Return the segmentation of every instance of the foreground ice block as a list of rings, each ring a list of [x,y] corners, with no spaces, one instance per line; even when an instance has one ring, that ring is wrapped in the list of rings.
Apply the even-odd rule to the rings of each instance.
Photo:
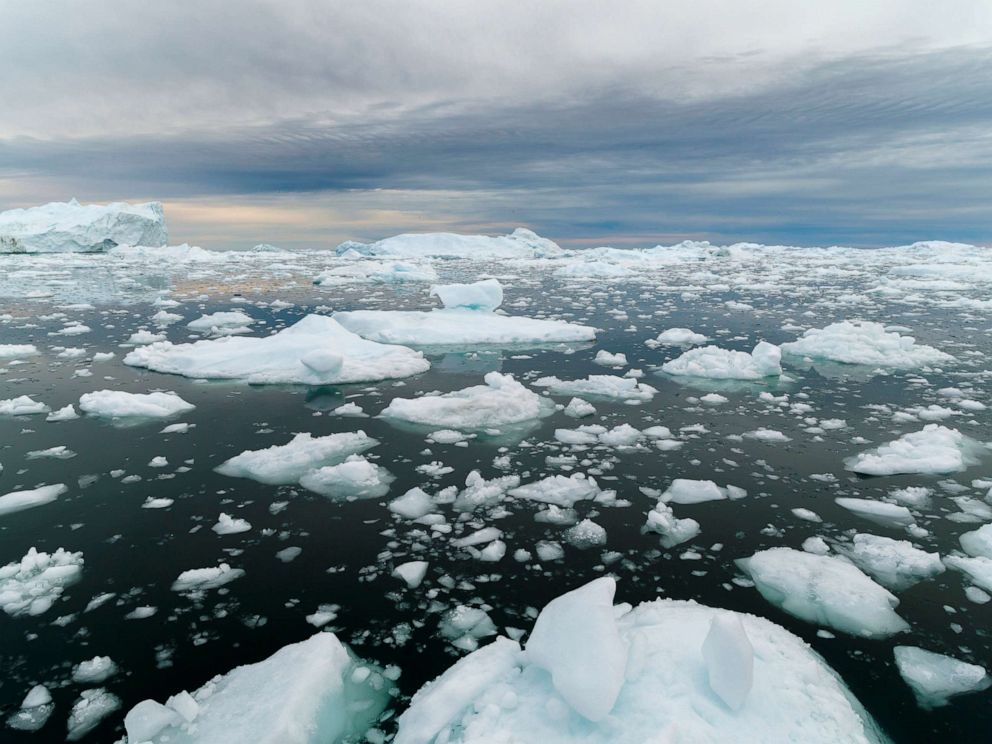
[[[871,579],[855,566],[843,559],[824,555],[816,555],[788,548],[772,548],[736,562],[753,579],[758,590],[766,600],[792,615],[808,622],[823,625],[847,634],[871,638],[882,638],[907,630],[909,626],[894,610],[900,602],[894,595]]]
[[[897,332],[887,332],[881,323],[841,321],[819,329],[809,329],[797,341],[781,344],[782,352],[845,363],[900,368],[912,368],[953,361],[953,357],[932,347],[915,343],[914,337],[901,335]]]
[[[751,353],[723,349],[715,346],[709,346],[691,349],[677,358],[662,365],[661,370],[672,375],[712,379],[733,380],[755,380],[782,375],[780,348],[762,340],[753,349]]]
[[[879,743],[889,741],[835,673],[801,640],[768,620],[680,601],[659,600],[636,607],[612,606],[615,580],[603,577],[550,603],[540,614],[524,651],[517,643],[501,637],[464,658],[418,692],[401,716],[394,744],[487,744],[498,742],[557,744],[675,743],[702,744],[734,742]]]
[[[272,383],[330,384],[374,381],[411,376],[427,370],[430,366],[422,354],[402,346],[385,345],[363,339],[344,328],[332,318],[318,315],[309,315],[292,326],[268,337],[228,337],[185,344],[158,342],[132,351],[124,359],[125,364],[195,378],[220,379],[236,379],[251,383]]]
[[[412,399],[396,398],[381,412],[383,417],[421,425],[462,430],[488,429],[532,421],[550,414],[553,406],[515,380],[511,375],[491,372],[484,376],[484,385],[474,386],[442,395],[430,395]]]
[[[360,737],[374,724],[389,698],[389,683],[378,671],[354,658],[332,633],[318,633],[307,640],[284,647],[263,661],[239,667],[210,681],[191,695],[185,691],[168,699],[164,705],[152,700],[145,700],[133,707],[125,717],[126,744],[231,744],[235,742],[258,744],[331,744],[349,737]]]

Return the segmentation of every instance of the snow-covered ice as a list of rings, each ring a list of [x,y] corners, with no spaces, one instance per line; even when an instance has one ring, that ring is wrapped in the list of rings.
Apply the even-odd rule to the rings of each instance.
[[[162,204],[158,202],[135,204],[117,202],[106,205],[82,205],[73,199],[69,202],[53,202],[41,206],[0,212],[0,253],[47,253],[103,251],[118,245],[145,246],[165,246],[168,240]]]
[[[373,381],[411,376],[427,370],[430,366],[422,354],[403,346],[382,344],[366,340],[344,328],[332,318],[319,315],[308,315],[292,326],[267,337],[231,336],[186,344],[156,343],[132,351],[124,359],[125,364],[194,378],[235,379],[257,384],[297,383],[306,384],[330,384]]]
[[[283,485],[297,482],[305,473],[327,465],[339,464],[352,455],[359,454],[377,445],[378,441],[361,431],[337,433],[315,438],[311,433],[299,433],[289,442],[283,445],[276,445],[260,450],[247,450],[219,465],[216,470],[223,475],[248,478],[271,485]]]
[[[662,365],[662,371],[671,375],[724,380],[755,380],[782,375],[780,347],[761,340],[750,353],[724,349],[714,346],[708,346],[691,349],[677,358]]]
[[[947,705],[950,698],[958,695],[982,691],[992,686],[992,681],[985,668],[976,664],[967,663],[949,656],[933,652],[915,646],[895,646],[894,656],[900,675],[912,690],[920,706],[926,709]]]
[[[861,453],[844,461],[847,469],[860,474],[880,476],[908,473],[931,474],[943,474],[962,471],[978,461],[979,446],[958,430],[935,424],[928,424],[920,431],[908,433],[873,450]]]
[[[166,418],[192,410],[196,407],[172,392],[156,392],[145,394],[132,393],[116,390],[103,390],[83,394],[79,400],[79,409],[88,415],[106,418]]]
[[[54,502],[60,496],[68,492],[68,487],[62,483],[43,486],[34,489],[11,492],[0,496],[0,517],[13,513]]]
[[[953,361],[953,357],[935,348],[917,343],[913,337],[887,331],[881,323],[843,321],[831,324],[821,329],[809,329],[797,341],[781,344],[782,351],[794,355],[825,359],[842,363],[901,368],[912,368]]]
[[[10,616],[39,615],[47,611],[63,593],[65,588],[77,582],[81,576],[83,564],[83,554],[79,552],[70,552],[60,548],[51,553],[41,552],[32,547],[20,560],[0,567],[0,608]]]

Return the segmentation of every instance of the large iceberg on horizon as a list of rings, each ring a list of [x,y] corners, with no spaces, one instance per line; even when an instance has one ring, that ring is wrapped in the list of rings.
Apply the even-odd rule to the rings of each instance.
[[[385,256],[401,258],[432,257],[465,258],[538,258],[561,255],[563,251],[557,244],[524,228],[518,228],[506,236],[467,235],[452,233],[406,233],[370,243],[347,241],[336,247],[337,255],[347,255],[350,251],[367,256]]]
[[[127,744],[224,744],[230,742],[253,742],[257,744],[319,744],[360,738],[374,725],[389,699],[389,682],[380,671],[354,657],[333,633],[318,633],[307,640],[285,646],[269,657],[259,662],[238,667],[209,681],[191,694],[183,690],[162,704],[148,698],[131,708],[124,720]]]
[[[41,206],[0,212],[0,253],[47,253],[105,251],[119,245],[166,246],[168,238],[162,203],[158,202],[135,204],[117,202],[106,205],[82,205],[74,199],[68,202],[52,202]]]
[[[551,601],[539,615],[525,648],[503,637],[460,660],[417,693],[399,720],[395,744],[480,744],[484,742],[539,742],[550,744],[633,742],[713,744],[745,739],[749,741],[801,741],[807,744],[844,742],[881,743],[888,740],[838,676],[812,649],[785,629],[763,618],[675,600],[649,601],[631,610],[629,605],[612,606],[616,580],[605,576]]]
[[[401,346],[381,344],[363,339],[343,327],[332,318],[313,314],[305,317],[293,325],[267,337],[232,336],[186,344],[175,344],[165,341],[135,349],[124,358],[124,364],[193,378],[234,379],[256,384],[298,383],[318,385],[377,381],[411,376],[427,370],[430,365],[420,352]]]

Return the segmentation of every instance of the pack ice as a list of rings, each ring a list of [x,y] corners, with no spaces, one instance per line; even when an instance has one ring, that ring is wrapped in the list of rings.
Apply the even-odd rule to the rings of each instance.
[[[82,205],[74,199],[69,202],[54,202],[36,207],[0,212],[0,253],[44,253],[105,251],[118,245],[143,246],[165,246],[168,239],[162,204],[158,202],[135,204],[120,202],[105,205]]]
[[[465,657],[420,690],[400,717],[395,744],[482,744],[486,742],[543,742],[547,744],[684,741],[699,744],[733,741],[884,742],[886,738],[834,671],[798,637],[762,618],[675,600],[658,600],[630,609],[629,605],[614,606],[615,580],[605,576],[553,600],[540,613],[525,647],[503,637]]]
[[[132,351],[124,359],[125,364],[193,378],[236,379],[255,384],[268,383],[332,384],[371,381],[411,376],[427,370],[430,366],[422,354],[406,347],[380,344],[363,339],[347,330],[331,317],[309,314],[292,326],[267,337],[227,337],[182,344],[159,342]]]
[[[843,321],[818,329],[809,329],[797,341],[781,344],[782,351],[790,354],[824,359],[843,363],[902,368],[911,368],[953,361],[953,357],[935,348],[917,343],[913,337],[901,335],[897,332],[887,332],[881,323],[857,321]]]
[[[322,744],[362,737],[378,717],[389,698],[390,683],[380,671],[354,657],[333,633],[318,633],[307,640],[285,646],[263,661],[238,667],[211,680],[193,693],[183,691],[167,699],[164,705],[148,698],[131,708],[124,720],[127,744],[228,744],[232,742],[252,742],[256,744]]]
[[[444,308],[427,311],[384,311],[366,310],[334,313],[334,319],[347,329],[369,340],[390,344],[435,345],[510,344],[591,341],[595,339],[595,328],[561,321],[502,315],[494,312],[503,301],[503,288],[496,279],[488,279],[470,284],[435,285],[430,290],[442,300]]]

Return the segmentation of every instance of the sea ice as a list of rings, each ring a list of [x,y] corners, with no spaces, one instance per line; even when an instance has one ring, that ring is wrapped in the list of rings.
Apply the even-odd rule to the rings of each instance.
[[[713,379],[756,380],[783,374],[780,362],[781,354],[778,346],[762,341],[756,345],[751,353],[723,349],[715,346],[709,346],[692,349],[684,353],[679,357],[662,365],[661,370],[671,375]]]
[[[944,572],[945,568],[938,553],[929,553],[918,548],[908,541],[869,534],[859,533],[854,536],[852,545],[841,552],[852,560],[855,564],[879,583],[893,591],[901,591]]]
[[[845,460],[845,468],[857,473],[880,476],[909,473],[930,474],[943,474],[962,471],[977,462],[978,445],[959,431],[936,424],[928,424],[920,431],[908,433],[897,439],[884,444],[874,450],[862,453]]]
[[[89,415],[107,418],[164,418],[192,410],[196,407],[172,392],[156,392],[145,394],[138,394],[115,390],[103,390],[83,394],[79,400],[79,409]]]
[[[32,732],[40,730],[47,722],[54,710],[54,704],[49,690],[43,685],[38,684],[31,688],[23,700],[20,709],[11,714],[7,720],[7,725],[14,730]]]
[[[81,205],[74,199],[69,202],[53,202],[37,207],[0,212],[0,253],[46,253],[103,251],[118,245],[165,246],[168,240],[162,204],[158,202],[131,205],[123,202],[117,202],[106,205]]]
[[[662,332],[653,340],[653,344],[658,345],[698,345],[706,343],[709,340],[707,336],[693,331],[687,328],[671,328]]]
[[[781,344],[782,351],[794,355],[825,359],[842,363],[901,368],[912,368],[952,361],[953,357],[932,347],[918,344],[912,336],[903,336],[896,332],[887,332],[881,323],[844,321],[829,325],[822,329],[808,329],[798,341]]]
[[[35,401],[30,397],[25,395],[10,399],[4,399],[0,400],[0,415],[15,416],[40,414],[48,412],[50,409],[46,404]]]
[[[518,498],[545,503],[567,508],[573,507],[578,501],[598,498],[604,493],[599,487],[595,479],[579,472],[569,476],[555,475],[508,490],[508,495]]]
[[[608,375],[591,375],[585,379],[566,381],[553,376],[540,378],[532,383],[535,387],[547,387],[553,395],[580,396],[614,400],[644,402],[652,399],[657,392],[656,389],[633,378]]]
[[[894,610],[900,601],[886,589],[872,580],[851,563],[837,557],[816,555],[788,548],[771,548],[737,561],[738,565],[750,575],[759,591],[765,599],[792,615],[808,622],[823,625],[848,634],[872,638],[883,638],[906,630],[910,627]]]
[[[911,646],[895,646],[894,655],[899,673],[912,690],[920,706],[925,709],[929,709],[946,705],[953,696],[980,691],[988,688],[992,683],[986,669],[978,665],[961,661],[952,657]]]
[[[372,463],[358,455],[352,455],[340,464],[324,466],[318,469],[308,471],[300,479],[300,485],[312,491],[331,498],[349,500],[378,498],[388,493],[389,487],[394,478],[386,469]]]
[[[44,486],[29,490],[10,492],[0,497],[0,517],[13,513],[54,502],[60,496],[68,491],[68,487],[62,483]]]
[[[501,258],[536,258],[560,255],[562,251],[553,241],[543,238],[524,228],[518,228],[508,236],[496,237],[447,233],[414,233],[397,235],[369,244],[348,241],[338,246],[336,250],[339,255],[352,251],[362,255],[375,256],[388,256],[401,258],[438,257],[482,259]]]
[[[372,381],[410,376],[427,370],[430,366],[422,354],[402,346],[380,344],[363,339],[344,328],[332,318],[318,315],[309,315],[292,326],[267,337],[232,336],[187,344],[157,343],[131,351],[124,359],[125,364],[194,378],[236,379],[255,384],[276,383],[326,384]]]
[[[82,572],[83,556],[81,552],[71,553],[60,548],[52,553],[38,552],[33,546],[21,560],[0,567],[0,608],[10,616],[38,615],[47,611],[62,594],[65,588],[78,581]]]
[[[321,437],[314,437],[309,433],[298,433],[286,445],[276,445],[260,450],[246,450],[234,457],[229,459],[216,468],[217,472],[227,476],[248,478],[271,485],[283,485],[297,482],[305,473],[327,465],[339,464],[352,455],[359,454],[377,445],[378,441],[361,431],[336,433]]]

